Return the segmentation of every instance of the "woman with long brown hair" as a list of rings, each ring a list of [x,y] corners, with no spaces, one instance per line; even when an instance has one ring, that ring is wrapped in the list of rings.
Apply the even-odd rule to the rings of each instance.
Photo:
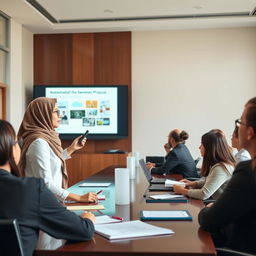
[[[211,198],[213,199],[217,199],[223,191],[227,183],[231,177],[234,169],[235,164],[235,160],[226,139],[225,134],[221,130],[217,129],[213,129],[207,133],[202,136],[201,143],[200,147],[199,147],[203,160],[201,171],[202,178],[200,180],[196,181],[183,180],[189,188],[184,188],[180,186],[174,186],[174,191],[178,194],[188,195],[190,197],[203,200]]]

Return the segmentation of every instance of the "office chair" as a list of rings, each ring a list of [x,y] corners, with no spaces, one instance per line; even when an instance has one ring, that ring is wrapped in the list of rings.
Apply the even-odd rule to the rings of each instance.
[[[155,163],[156,168],[157,167],[162,165],[165,160],[165,157],[161,156],[146,156],[146,162],[150,162]]]
[[[235,250],[227,248],[216,248],[217,254],[217,256],[255,256],[255,254],[252,254],[248,253]]]
[[[24,256],[24,254],[22,242],[18,224],[16,219],[0,219],[0,255],[3,256],[15,255],[16,256]]]

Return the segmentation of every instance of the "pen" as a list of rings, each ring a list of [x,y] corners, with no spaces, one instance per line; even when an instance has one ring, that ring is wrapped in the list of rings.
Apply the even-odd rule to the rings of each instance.
[[[124,218],[116,216],[111,216],[111,218],[123,221],[124,219]]]
[[[103,190],[99,190],[96,194],[98,195],[103,192]]]

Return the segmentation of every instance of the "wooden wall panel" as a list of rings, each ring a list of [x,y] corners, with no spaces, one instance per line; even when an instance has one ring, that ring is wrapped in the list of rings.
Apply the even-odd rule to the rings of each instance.
[[[127,154],[74,154],[74,156],[70,159],[66,161],[69,178],[69,186],[71,186],[76,183],[91,176],[92,175],[109,166],[113,165],[118,166],[116,165],[126,166],[126,160]]]
[[[129,137],[124,139],[114,140],[106,140],[101,143],[96,142],[95,148],[95,152],[101,152],[107,149],[112,148],[123,149],[121,150],[131,151],[131,107],[132,109],[131,102],[131,32],[114,32],[112,33],[96,33],[94,41],[95,53],[95,58],[94,62],[95,68],[94,78],[95,84],[120,85],[128,85],[128,105],[129,103],[128,112],[129,125],[128,129]]]
[[[34,84],[43,85],[59,85],[72,84],[72,38],[71,34],[50,34],[45,35],[34,35]]]
[[[72,51],[73,49],[73,58],[72,63],[73,67],[72,82],[75,85],[90,85],[94,84],[94,37],[92,33],[87,33],[89,34],[82,33],[84,34],[72,34],[73,46]]]
[[[122,84],[130,86],[131,82],[131,32],[114,32],[112,33],[96,33],[94,45],[95,45],[95,71],[94,76],[95,84],[106,84],[111,85]]]
[[[70,185],[93,174],[101,169],[111,165],[126,165],[126,154],[99,154],[108,149],[114,148],[131,151],[131,32],[115,32],[113,33],[58,34],[52,34],[34,35],[34,84],[47,85],[128,85],[128,113],[129,125],[128,130],[129,134],[128,138],[115,140],[88,140],[85,147],[72,155],[72,159],[67,161],[68,170],[70,178]],[[63,148],[68,147],[72,141],[62,141]]]

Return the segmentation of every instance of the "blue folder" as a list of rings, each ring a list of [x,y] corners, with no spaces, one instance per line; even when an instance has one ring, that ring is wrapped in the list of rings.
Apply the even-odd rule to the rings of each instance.
[[[188,211],[186,210],[172,210],[168,211],[141,211],[140,214],[140,219],[146,221],[157,221],[161,220],[166,221],[168,220],[173,221],[192,221],[192,217]],[[176,213],[182,213],[184,216],[176,216]],[[151,216],[146,216],[145,214],[146,212],[150,212]],[[167,216],[170,215],[169,213],[170,213],[175,216]]]

